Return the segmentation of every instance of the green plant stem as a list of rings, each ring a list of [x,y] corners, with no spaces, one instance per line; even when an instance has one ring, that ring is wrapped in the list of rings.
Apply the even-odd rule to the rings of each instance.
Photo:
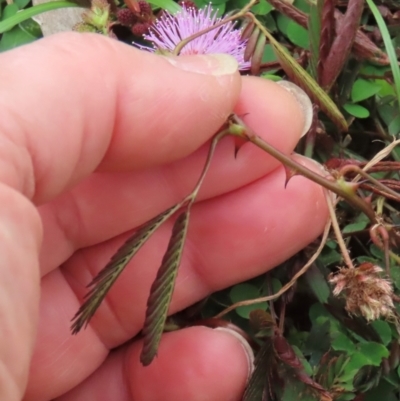
[[[209,149],[206,161],[199,179],[195,187],[191,193],[187,196],[183,202],[188,201],[191,203],[195,200],[207,173],[210,166],[211,162],[213,156],[217,145],[222,138],[226,136],[231,134],[230,129],[225,129],[217,134],[213,139]]]
[[[301,165],[269,144],[256,134],[241,121],[239,117],[235,116],[232,117],[231,134],[234,135],[239,136],[251,142],[278,160],[288,168],[293,170],[334,193],[343,198],[352,205],[364,212],[373,224],[377,224],[377,220],[373,210],[366,202],[354,193],[351,193],[336,182],[330,180]]]
[[[388,55],[389,59],[394,80],[398,103],[400,108],[400,71],[397,58],[396,52],[393,46],[389,31],[385,22],[380,12],[375,4],[372,0],[366,0],[367,3],[376,21],[382,36],[386,51]]]
[[[313,255],[301,269],[293,276],[291,280],[282,287],[277,293],[263,297],[238,302],[228,307],[213,317],[217,319],[221,318],[228,313],[233,310],[241,306],[245,306],[252,305],[259,303],[266,302],[274,300],[278,298],[292,287],[296,282],[308,269],[317,259],[326,243],[330,231],[331,223],[329,220],[325,227],[320,244],[318,248]]]
[[[354,172],[365,178],[372,183],[378,188],[385,193],[387,193],[391,195],[396,199],[400,200],[400,194],[383,184],[378,180],[374,178],[366,172],[357,166],[351,165],[342,168],[340,171],[341,174],[344,175],[349,172]]]
[[[332,226],[334,232],[340,249],[342,254],[343,259],[348,268],[355,269],[343,238],[336,216],[335,210],[332,199],[331,194],[325,190],[325,196],[329,212],[331,218]]]
[[[49,11],[57,9],[72,7],[83,7],[76,3],[65,1],[51,1],[39,5],[33,6],[27,9],[19,11],[19,12],[1,22],[0,23],[0,34],[1,34],[11,29],[20,23],[36,15]]]

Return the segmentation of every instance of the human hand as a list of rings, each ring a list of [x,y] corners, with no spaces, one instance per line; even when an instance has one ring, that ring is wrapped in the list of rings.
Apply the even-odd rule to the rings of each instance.
[[[78,308],[86,291],[85,287],[136,227],[178,201],[190,192],[199,176],[207,151],[207,142],[234,109],[264,139],[286,153],[291,153],[301,134],[304,119],[293,96],[274,83],[251,77],[241,78],[229,58],[184,57],[171,59],[144,52],[100,36],[68,33],[54,36],[1,55],[2,67],[0,150],[0,219],[1,223],[0,262],[0,399],[9,401],[80,400],[153,401],[239,400],[249,372],[248,358],[239,340],[224,332],[197,326],[163,336],[158,358],[145,369],[139,364],[140,340],[128,342],[141,330],[149,290],[167,243],[172,224],[166,223],[143,248],[118,280],[86,330],[73,337],[70,332],[70,320]],[[283,170],[276,161],[250,144],[244,144],[235,159],[233,138],[225,138],[219,145],[197,203],[193,208],[188,237],[171,307],[171,313],[184,308],[212,292],[262,273],[281,262],[316,238],[322,230],[327,216],[322,189],[302,177],[294,177],[285,190]],[[309,168],[318,169],[314,162],[303,159]],[[217,72],[218,60],[226,60]]]

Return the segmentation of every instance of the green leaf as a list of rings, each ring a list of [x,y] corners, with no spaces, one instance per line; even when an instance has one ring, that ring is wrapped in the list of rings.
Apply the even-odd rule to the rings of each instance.
[[[233,304],[235,303],[251,299],[259,298],[261,295],[259,289],[255,286],[251,284],[247,283],[243,283],[235,286],[230,290],[230,298]],[[266,310],[268,306],[267,302],[262,302],[262,303],[251,305],[238,307],[235,310],[238,315],[246,319],[248,319],[251,312],[258,309],[262,309]]]
[[[258,4],[257,4],[251,8],[251,12],[252,12],[256,15],[266,15],[272,11],[274,7],[265,0],[260,0]]]
[[[22,9],[26,7],[31,1],[32,0],[14,0],[14,3],[19,7],[17,8]]]
[[[73,334],[78,333],[82,327],[87,325],[112,286],[129,262],[139,250],[162,224],[168,219],[180,208],[181,204],[178,204],[160,214],[140,228],[134,235],[130,237],[111,259],[109,263],[104,267],[88,286],[93,287],[85,297],[86,299],[73,318],[72,322],[71,330]]]
[[[326,303],[329,297],[330,293],[330,288],[324,276],[319,268],[314,264],[308,269],[305,275],[305,278],[309,287],[311,288],[314,294],[317,298],[320,303]]]
[[[301,362],[303,366],[305,372],[308,376],[312,376],[313,372],[313,370],[310,364],[305,357],[301,350],[296,346],[292,344],[291,346],[298,358]]]
[[[343,228],[342,233],[353,233],[359,231],[360,231],[366,228],[368,224],[368,221],[360,221],[358,222],[352,223],[347,225]]]
[[[49,11],[62,8],[75,7],[81,7],[76,3],[65,1],[50,1],[45,3],[30,7],[30,8],[20,11],[16,14],[0,22],[0,34],[5,32],[11,29],[20,23],[36,15]]]
[[[145,366],[149,365],[157,354],[159,345],[164,328],[171,300],[178,270],[181,260],[186,237],[190,214],[190,204],[185,211],[180,214],[174,224],[171,237],[165,254],[155,280],[152,285],[147,303],[146,317],[142,332],[143,336],[143,346],[140,358],[141,363]]]
[[[368,358],[370,362],[369,364],[375,366],[379,366],[381,363],[383,358],[387,358],[389,356],[389,352],[387,348],[383,345],[375,342],[368,342],[359,345],[359,351]]]
[[[395,287],[399,290],[400,290],[400,270],[399,266],[395,266],[397,267],[392,267],[390,270],[391,274],[390,275],[393,283]]]
[[[369,117],[370,114],[368,110],[364,107],[360,105],[356,104],[347,103],[343,105],[343,108],[351,115],[358,118],[365,118]]]
[[[287,36],[287,30],[289,25],[292,20],[286,16],[282,14],[278,14],[276,18],[276,21],[278,29],[285,35]]]
[[[287,27],[287,35],[291,42],[296,45],[300,47],[305,49],[309,49],[310,45],[309,40],[309,35],[307,30],[293,21],[290,21]]]
[[[318,259],[323,265],[327,266],[336,263],[340,263],[342,259],[342,255],[336,250],[325,246],[323,250],[319,256]]]
[[[271,45],[270,44],[266,44],[265,46],[263,55],[262,60],[263,63],[273,62],[278,61],[278,59]],[[282,79],[281,76],[280,79]]]
[[[346,393],[348,394],[343,394],[338,397],[338,398],[334,400],[337,401],[349,401],[353,400],[356,396],[356,394],[352,393]]]
[[[177,12],[181,10],[181,6],[180,6],[172,0],[149,0],[149,3],[158,7],[171,13],[171,14],[175,14]]]
[[[378,93],[382,87],[374,82],[360,78],[355,81],[352,88],[351,97],[352,101],[355,103],[362,101],[371,97]]]
[[[400,115],[397,115],[390,123],[388,127],[388,131],[390,135],[395,136],[400,132]]]
[[[19,24],[19,27],[28,34],[38,39],[42,37],[42,32],[40,26],[37,22],[32,19],[27,19],[29,20],[24,21]]]
[[[382,98],[386,96],[393,96],[395,95],[395,91],[393,85],[386,81],[382,79],[383,80],[377,80],[376,83],[380,85],[380,90],[378,93],[378,95]]]
[[[376,320],[371,323],[372,326],[376,331],[380,337],[384,345],[388,345],[391,342],[392,338],[392,331],[390,325],[385,321],[380,320]]]
[[[361,352],[354,352],[349,359],[344,369],[343,373],[339,378],[342,383],[352,382],[355,376],[362,367],[370,365],[370,359],[365,355]]]
[[[354,352],[355,346],[353,342],[343,333],[338,333],[338,335],[333,339],[332,344],[332,348],[337,351],[345,351],[345,352],[350,354]]]
[[[230,1],[228,0],[211,0],[211,3],[213,7],[216,6],[215,8],[217,8],[221,5],[225,5],[227,1]],[[205,5],[209,4],[206,0]]]
[[[313,3],[307,0],[295,0],[293,3],[294,6],[298,9],[306,13],[307,14],[309,14],[310,10],[310,4]],[[290,1],[289,2],[290,4]]]
[[[6,51],[22,45],[30,43],[36,40],[38,37],[33,36],[17,26],[12,29],[6,32],[2,36],[0,42],[0,52]]]
[[[282,77],[281,77],[277,75],[266,73],[262,73],[260,77],[266,79],[276,82],[278,82],[282,80]]]
[[[1,20],[5,20],[11,17],[16,14],[19,10],[18,6],[16,4],[12,3],[13,4],[9,4],[4,8]]]

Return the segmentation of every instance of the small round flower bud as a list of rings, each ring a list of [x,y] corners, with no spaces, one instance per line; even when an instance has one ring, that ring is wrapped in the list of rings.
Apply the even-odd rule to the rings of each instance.
[[[143,0],[141,0],[137,3],[139,3],[140,11],[142,14],[151,15],[152,15],[152,10],[151,5],[147,2]]]
[[[126,8],[122,9],[119,9],[117,12],[117,18],[119,22],[123,25],[127,26],[131,26],[135,23],[136,19],[135,15],[128,9]]]
[[[149,28],[151,24],[147,23],[136,23],[133,27],[132,25],[131,31],[133,34],[134,35],[139,37],[145,35],[143,34],[147,33]]]
[[[97,31],[97,29],[93,26],[84,22],[80,22],[76,24],[75,24],[72,29],[74,31],[83,33],[86,32],[92,32],[96,33]]]

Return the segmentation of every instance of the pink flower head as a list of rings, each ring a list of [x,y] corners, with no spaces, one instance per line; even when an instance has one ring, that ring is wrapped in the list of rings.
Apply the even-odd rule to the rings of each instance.
[[[213,26],[223,19],[217,17],[217,11],[213,11],[210,3],[208,6],[203,9],[198,10],[193,8],[183,6],[181,10],[173,15],[167,12],[163,13],[162,17],[155,22],[144,37],[147,41],[152,42],[154,48],[146,48],[151,51],[160,50],[173,51],[181,41],[201,31]],[[240,29],[235,29],[233,21],[231,21],[194,39],[184,46],[180,54],[185,55],[225,53],[234,57],[237,61],[241,70],[248,69],[251,63],[244,61],[244,51],[246,47],[247,41],[241,38],[242,33]]]

